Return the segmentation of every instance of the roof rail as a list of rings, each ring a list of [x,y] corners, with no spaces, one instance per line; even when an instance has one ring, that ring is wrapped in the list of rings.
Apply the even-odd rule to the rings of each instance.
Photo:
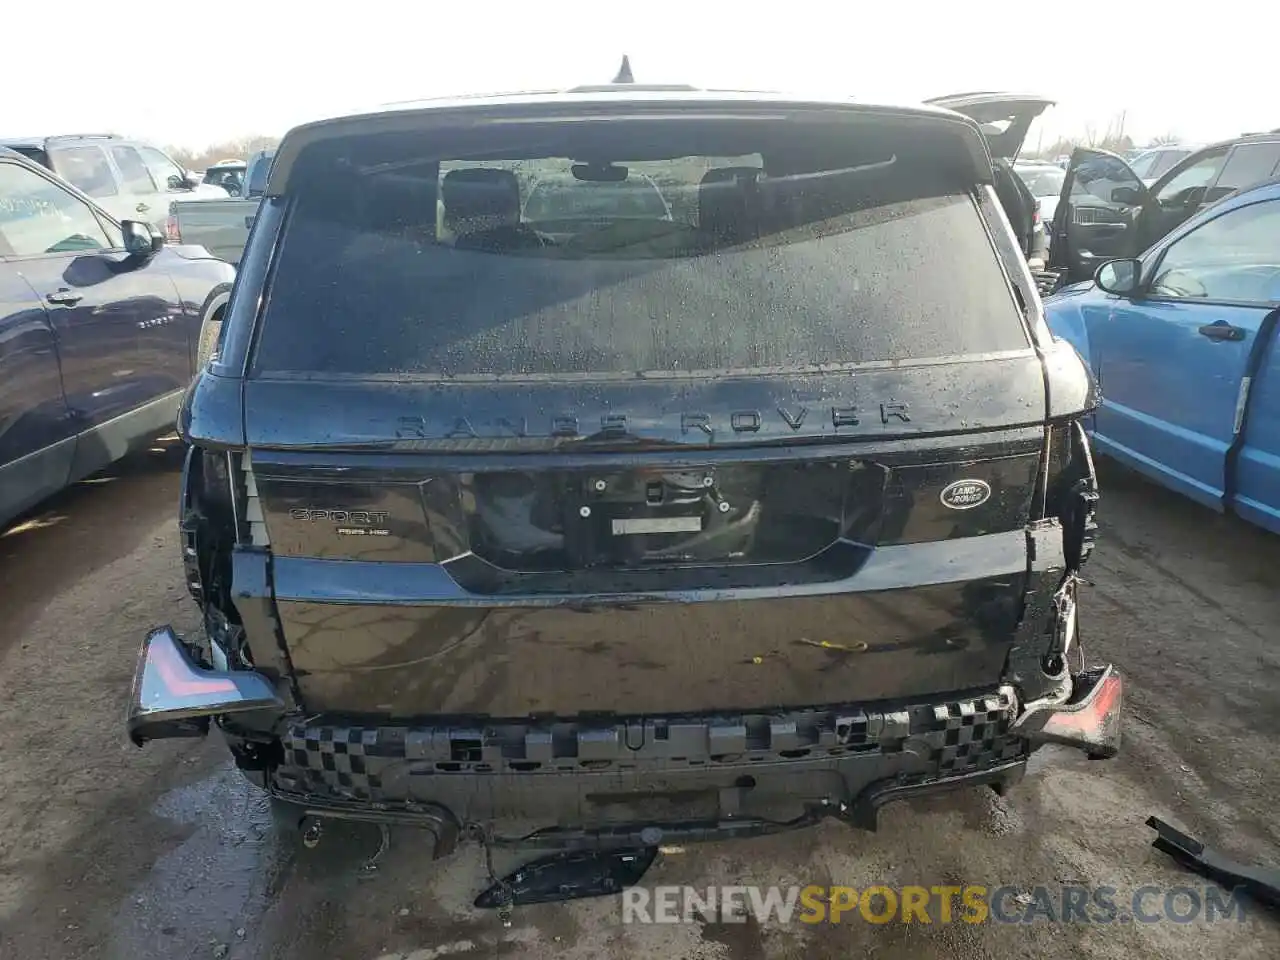
[[[82,134],[60,134],[47,137],[46,140],[63,140],[86,139],[121,139],[120,134],[110,133],[84,133]]]

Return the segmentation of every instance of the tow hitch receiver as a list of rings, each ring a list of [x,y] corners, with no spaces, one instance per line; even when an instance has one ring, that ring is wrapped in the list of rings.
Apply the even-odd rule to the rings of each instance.
[[[562,901],[617,894],[625,888],[638,883],[654,861],[658,852],[658,847],[636,847],[551,854],[538,858],[489,886],[473,901],[476,908],[505,909],[519,905]]]
[[[151,740],[182,737],[199,737],[206,734],[212,716],[259,710],[284,710],[284,705],[267,679],[257,672],[210,670],[197,665],[168,625],[148,633],[141,647],[127,715],[127,730],[130,738],[138,747]]]
[[[1014,730],[1025,737],[1033,744],[1055,743],[1083,750],[1091,759],[1113,758],[1119,751],[1121,736],[1120,718],[1123,700],[1123,677],[1111,664],[1067,678],[1058,696],[1031,703],[1014,724]]]

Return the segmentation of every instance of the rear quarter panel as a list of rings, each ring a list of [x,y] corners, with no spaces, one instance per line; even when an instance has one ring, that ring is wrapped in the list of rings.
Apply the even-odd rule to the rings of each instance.
[[[1069,342],[1093,373],[1093,359],[1090,352],[1087,326],[1082,308],[1091,296],[1096,295],[1091,282],[1066,288],[1044,301],[1045,319],[1052,337]]]
[[[188,348],[194,373],[203,324],[228,297],[236,272],[230,264],[214,258],[198,248],[184,245],[168,248],[164,253],[166,270],[174,284],[186,319]]]

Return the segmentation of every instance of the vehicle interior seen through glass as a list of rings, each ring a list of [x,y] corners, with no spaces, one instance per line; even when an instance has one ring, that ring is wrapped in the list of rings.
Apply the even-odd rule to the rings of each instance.
[[[802,134],[780,123],[697,120],[616,124],[546,124],[542,129],[463,131],[329,143],[301,157],[256,359],[258,373],[297,371],[360,375],[502,375],[739,369],[960,354],[1026,347],[1026,336],[972,189],[972,160],[958,135],[894,125],[814,124]]]

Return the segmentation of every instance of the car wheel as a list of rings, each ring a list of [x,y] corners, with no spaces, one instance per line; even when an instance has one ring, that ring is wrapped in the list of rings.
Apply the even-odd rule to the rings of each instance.
[[[197,371],[201,371],[205,368],[217,345],[223,322],[224,308],[220,307],[211,317],[205,319],[201,326],[197,357]]]

